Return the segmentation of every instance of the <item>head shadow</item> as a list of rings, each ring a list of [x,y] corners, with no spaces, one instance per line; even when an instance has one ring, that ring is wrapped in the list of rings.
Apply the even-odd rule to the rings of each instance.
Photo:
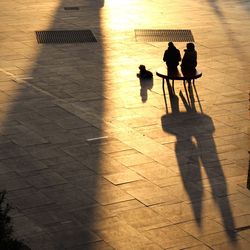
[[[215,129],[212,118],[202,112],[202,111],[195,85],[189,85],[188,90],[185,85],[186,96],[185,97],[181,90],[178,97],[173,90],[168,82],[168,86],[170,102],[172,112],[167,112],[167,114],[161,117],[162,128],[165,132],[176,136],[175,149],[176,156],[182,181],[191,203],[194,218],[197,224],[202,228],[202,218],[207,215],[203,215],[203,198],[205,194],[205,188],[203,185],[203,179],[207,179],[202,174],[202,167],[206,174],[213,200],[219,211],[226,232],[228,237],[233,244],[236,243],[236,235],[234,229],[234,222],[228,198],[227,185],[221,164],[218,156],[215,142],[213,136]],[[201,112],[197,111],[194,93],[195,90],[200,107]],[[186,111],[181,111],[181,101]]]

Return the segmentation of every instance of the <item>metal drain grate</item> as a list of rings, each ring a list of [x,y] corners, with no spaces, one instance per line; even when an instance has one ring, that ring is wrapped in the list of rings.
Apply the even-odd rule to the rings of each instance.
[[[64,10],[80,10],[80,8],[78,7],[64,7]]]
[[[62,30],[58,31],[36,31],[36,36],[38,44],[39,43],[61,43],[59,44],[66,43],[82,43],[97,42],[97,41],[91,30]]]
[[[136,29],[135,31],[135,35],[136,41],[149,42],[161,42],[165,41],[180,42],[194,42],[194,39],[191,30],[169,30],[151,29]]]

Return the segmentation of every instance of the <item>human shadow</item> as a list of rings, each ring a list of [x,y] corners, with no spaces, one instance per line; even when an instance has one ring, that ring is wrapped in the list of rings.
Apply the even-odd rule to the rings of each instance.
[[[204,194],[204,188],[202,182],[202,166],[204,169],[209,181],[213,198],[219,209],[225,230],[229,238],[234,244],[236,241],[236,235],[234,231],[234,222],[228,198],[227,197],[227,186],[224,174],[217,153],[216,146],[213,137],[215,129],[212,119],[207,115],[201,112],[198,112],[195,106],[194,88],[193,84],[188,87],[187,95],[186,98],[180,90],[179,97],[172,91],[170,84],[168,84],[169,93],[172,112],[162,116],[161,121],[163,130],[168,133],[176,136],[175,151],[183,184],[191,202],[194,217],[198,225],[202,228],[202,201]],[[180,110],[180,100],[181,100],[186,110],[185,112]],[[218,179],[220,180],[218,185]]]
[[[152,91],[151,90],[153,87],[153,78],[149,79],[148,79],[139,78],[140,82],[140,87],[141,85],[140,92],[141,100],[144,104],[148,99],[148,91]]]

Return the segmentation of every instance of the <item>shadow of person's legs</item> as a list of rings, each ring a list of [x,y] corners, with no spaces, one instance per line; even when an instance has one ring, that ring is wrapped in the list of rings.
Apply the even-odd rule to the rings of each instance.
[[[190,105],[180,90],[180,96],[187,111],[188,112],[180,112],[179,105],[179,98],[174,94],[170,94],[170,100],[172,111],[173,112],[162,117],[162,127],[165,132],[176,136],[175,152],[183,184],[191,202],[192,207],[195,219],[198,225],[201,226],[202,210],[202,201],[203,191],[201,171],[201,163],[205,170],[212,190],[213,198],[218,206],[220,211],[224,227],[230,240],[236,243],[236,235],[234,231],[234,223],[230,206],[227,196],[227,187],[226,182],[220,162],[217,155],[216,146],[213,138],[213,134],[215,130],[213,122],[211,118],[205,114],[196,112],[194,94],[193,96],[192,86],[189,89]],[[215,182],[215,175],[220,177],[222,179],[219,185]],[[216,167],[211,170],[211,161]],[[192,142],[192,138],[195,138],[196,143]]]
[[[231,241],[235,241],[236,237],[235,228],[234,222],[231,209],[227,195],[228,195],[227,186],[224,174],[217,154],[216,147],[213,137],[211,135],[210,137],[206,136],[206,140],[205,141],[206,145],[205,150],[201,152],[201,161],[206,172],[210,185],[213,197],[220,211],[223,224],[227,234]],[[198,148],[204,148],[203,143],[202,136],[196,136]],[[220,184],[215,180],[215,176],[220,177]],[[207,154],[206,149],[209,149],[209,153]],[[212,159],[212,164],[210,163]]]
[[[179,169],[180,173],[183,183],[185,189],[191,202],[193,213],[196,221],[198,225],[201,225],[202,209],[202,204],[201,202],[203,194],[203,189],[202,185],[198,186],[201,181],[201,173],[199,161],[199,155],[197,147],[192,140],[193,132],[192,124],[186,123],[185,124],[185,120],[190,111],[190,108],[187,103],[185,104],[189,107],[187,112],[180,112],[179,105],[179,97],[173,93],[170,83],[168,83],[168,87],[172,112],[162,117],[162,127],[165,132],[176,135],[175,151]],[[194,179],[198,183],[194,186]]]
[[[191,202],[193,213],[196,221],[198,225],[201,225],[202,208],[202,204],[201,202],[203,194],[203,189],[202,184],[198,187],[194,185],[194,181],[201,184],[201,171],[199,162],[199,158],[196,145],[192,142],[192,138],[190,137],[184,140],[177,137],[177,141],[175,146],[175,150],[179,168],[183,184]]]

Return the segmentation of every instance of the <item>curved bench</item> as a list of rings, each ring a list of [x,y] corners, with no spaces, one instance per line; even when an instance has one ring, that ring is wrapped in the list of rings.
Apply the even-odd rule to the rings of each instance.
[[[162,85],[164,97],[164,99],[166,107],[167,107],[167,103],[165,91],[165,82],[170,85],[173,93],[175,93],[174,86],[174,81],[177,80],[182,80],[185,88],[186,93],[187,93],[186,86],[186,81],[190,82],[190,84],[192,83],[195,88],[194,82],[195,84],[195,79],[197,79],[201,77],[203,73],[198,70],[197,69],[193,71],[183,71],[178,68],[175,70],[168,70],[166,66],[158,69],[157,68],[156,74],[157,76],[162,78]],[[172,80],[172,87],[170,84],[170,80]]]

